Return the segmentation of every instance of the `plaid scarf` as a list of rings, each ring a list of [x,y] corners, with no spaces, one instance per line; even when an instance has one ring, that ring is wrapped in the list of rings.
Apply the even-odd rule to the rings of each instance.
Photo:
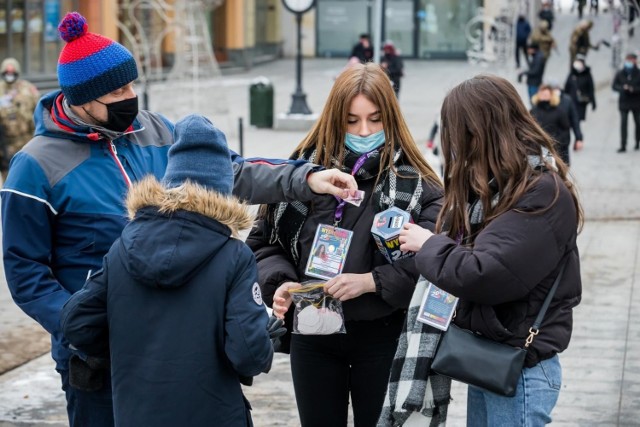
[[[394,152],[393,162],[395,169],[391,168],[383,172],[374,189],[372,197],[374,209],[379,212],[394,206],[409,212],[415,222],[418,218],[422,208],[420,201],[423,190],[419,172],[406,162],[401,148]],[[266,218],[267,230],[270,245],[279,243],[295,263],[299,263],[300,257],[298,243],[300,234],[309,212],[309,203],[296,201],[291,203],[281,203],[268,205]],[[374,151],[354,175],[357,181],[362,181],[377,178],[379,169],[381,157],[379,151]],[[332,164],[344,172],[350,173],[360,155],[352,152],[347,149],[343,163],[336,158],[332,158]],[[298,156],[298,159],[314,162],[317,154],[316,149]]]
[[[416,320],[429,282],[421,277],[417,284],[408,309],[406,323],[400,336],[397,350],[393,361],[386,395],[381,414],[377,424],[378,427],[402,426],[409,418],[420,420],[420,425],[427,427],[436,427],[445,425],[450,397],[451,379],[432,372],[430,368],[441,336],[443,332]]]

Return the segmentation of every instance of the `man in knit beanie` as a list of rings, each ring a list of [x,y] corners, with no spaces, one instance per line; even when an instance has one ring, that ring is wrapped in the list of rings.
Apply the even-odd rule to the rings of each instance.
[[[110,353],[115,424],[135,426],[246,426],[251,417],[240,387],[241,378],[250,378],[270,369],[274,351],[270,339],[287,332],[284,328],[271,330],[258,283],[257,267],[251,250],[237,236],[240,231],[251,227],[254,220],[247,207],[232,196],[233,171],[231,158],[224,135],[202,116],[190,115],[176,123],[175,142],[169,151],[167,171],[162,181],[149,177],[133,185],[126,200],[132,222],[124,228],[119,244],[114,245],[106,257],[104,271],[92,276],[81,292],[74,294],[64,307],[62,313],[62,329],[69,342],[86,354]],[[205,173],[207,165],[217,164],[216,173]],[[108,348],[104,342],[104,336],[109,336]],[[168,395],[171,402],[170,408],[165,404]]]
[[[100,270],[104,256],[127,224],[123,198],[131,185],[149,175],[161,179],[165,174],[169,149],[174,142],[173,124],[160,114],[138,109],[137,98],[132,85],[138,74],[134,58],[125,47],[106,37],[90,32],[85,18],[74,12],[66,15],[59,26],[60,36],[66,42],[59,57],[58,74],[61,89],[42,96],[34,113],[35,135],[12,159],[6,181],[0,193],[2,210],[3,258],[7,284],[17,305],[51,334],[52,342],[51,350],[66,396],[70,427],[113,426],[109,362],[77,351],[70,347],[60,328],[60,313],[65,302],[82,287],[88,277]],[[232,153],[233,193],[253,203],[271,203],[281,201],[310,200],[314,193],[329,193],[342,197],[358,188],[353,177],[333,169],[322,171],[315,165],[297,162],[250,162]],[[203,164],[203,173],[218,173],[217,164]]]

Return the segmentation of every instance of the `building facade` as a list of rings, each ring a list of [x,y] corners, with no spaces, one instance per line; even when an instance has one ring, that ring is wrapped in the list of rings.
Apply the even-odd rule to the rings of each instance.
[[[465,32],[466,23],[478,13],[478,8],[483,5],[483,0],[382,0],[382,40],[392,40],[404,57],[429,59],[452,58],[465,58],[465,53],[468,48],[468,42]],[[361,33],[373,33],[375,0],[316,0],[316,32],[317,50],[316,55],[320,57],[347,56]]]
[[[55,84],[57,59],[63,42],[57,36],[57,24],[67,12],[77,10],[87,18],[90,30],[117,40],[134,51],[138,60],[145,58],[144,65],[161,71],[150,78],[167,74],[173,65],[176,52],[176,38],[172,28],[188,24],[172,21],[172,10],[162,10],[196,0],[6,0],[0,3],[0,58],[13,56],[22,64],[23,76],[37,82],[47,80]],[[289,57],[295,55],[296,38],[295,17],[284,8],[281,0],[201,0],[201,4],[209,5],[205,16],[210,46],[220,68],[250,68],[256,64],[284,56]],[[465,24],[478,13],[479,7],[511,0],[381,0],[383,9],[382,26],[382,39],[393,41],[404,57],[421,59],[464,58],[469,45],[465,32]],[[375,0],[316,0],[315,8],[303,16],[303,55],[310,57],[347,57],[361,33],[373,33]],[[149,48],[143,52],[139,46],[141,31],[145,33]]]

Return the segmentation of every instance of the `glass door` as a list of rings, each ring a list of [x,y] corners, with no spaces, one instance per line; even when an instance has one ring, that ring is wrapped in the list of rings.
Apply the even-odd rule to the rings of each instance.
[[[323,0],[316,2],[317,55],[328,57],[347,57],[350,53],[353,46],[358,42],[360,33],[371,33],[371,3],[367,0]]]
[[[481,0],[419,0],[417,13],[418,27],[418,57],[425,58],[465,58],[469,44],[465,35],[465,28],[468,21],[475,16],[478,7]]]
[[[412,57],[415,55],[414,48],[414,14],[415,0],[386,0],[385,5],[385,15],[384,20],[385,36],[383,42],[386,40],[392,41],[401,56]]]

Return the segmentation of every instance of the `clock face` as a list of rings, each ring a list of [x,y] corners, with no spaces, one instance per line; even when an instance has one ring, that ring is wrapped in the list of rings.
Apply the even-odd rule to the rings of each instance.
[[[294,13],[302,13],[306,12],[313,7],[315,0],[283,0],[284,6],[290,11]]]

